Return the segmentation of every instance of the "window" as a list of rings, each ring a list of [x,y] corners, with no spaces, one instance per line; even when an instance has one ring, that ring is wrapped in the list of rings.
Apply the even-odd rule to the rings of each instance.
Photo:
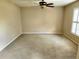
[[[72,33],[78,36],[79,36],[79,8],[75,8],[77,9],[74,9],[73,19],[72,26]]]

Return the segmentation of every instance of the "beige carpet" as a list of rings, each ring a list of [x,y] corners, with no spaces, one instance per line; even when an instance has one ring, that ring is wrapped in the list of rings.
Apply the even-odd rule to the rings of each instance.
[[[73,42],[68,39],[67,40],[64,36],[60,35],[23,35],[18,38],[11,44],[0,53],[0,59],[76,59],[77,45],[73,43]]]

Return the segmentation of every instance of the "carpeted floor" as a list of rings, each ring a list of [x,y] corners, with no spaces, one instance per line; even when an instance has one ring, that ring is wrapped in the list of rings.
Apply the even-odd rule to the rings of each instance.
[[[22,35],[18,38],[12,43],[1,52],[0,53],[0,59],[76,59],[77,49],[77,45],[73,43],[73,42],[66,38],[62,35]]]

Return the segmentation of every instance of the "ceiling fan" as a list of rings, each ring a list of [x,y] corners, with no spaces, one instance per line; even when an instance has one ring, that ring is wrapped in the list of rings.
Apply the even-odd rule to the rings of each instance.
[[[42,7],[40,8],[44,8],[44,6],[49,7],[53,7],[51,8],[55,7],[52,5],[55,3],[48,3],[43,0],[40,2],[39,1],[39,5]]]

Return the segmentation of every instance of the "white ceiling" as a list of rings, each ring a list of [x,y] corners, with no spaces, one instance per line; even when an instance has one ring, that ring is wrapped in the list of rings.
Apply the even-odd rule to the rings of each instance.
[[[39,5],[39,1],[42,1],[40,0],[11,0],[12,2],[21,7],[34,6],[38,6]],[[73,2],[77,0],[44,0],[49,3],[54,3],[54,6],[64,6]]]

